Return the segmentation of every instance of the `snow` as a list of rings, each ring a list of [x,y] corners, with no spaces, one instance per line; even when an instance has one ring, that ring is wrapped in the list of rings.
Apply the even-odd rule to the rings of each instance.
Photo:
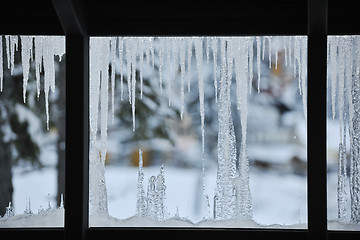
[[[19,214],[10,218],[0,218],[0,228],[27,228],[46,227],[44,228],[51,227],[63,227],[64,225],[64,210],[63,208],[61,209],[56,209],[49,211],[45,211],[41,213],[37,214],[30,215],[24,214]]]
[[[271,225],[275,223],[288,225],[289,221],[294,224],[306,222],[306,183],[306,179],[302,177],[289,174],[282,175],[253,171],[250,178],[252,188],[258,190],[253,192],[253,197],[254,221],[261,225]],[[164,166],[166,167],[166,205],[169,218],[174,217],[178,211],[178,217],[192,219],[186,221],[197,224],[203,219],[194,209],[200,210],[201,206],[196,204],[195,198],[200,198],[196,183],[199,177],[199,170],[195,169],[184,169]],[[108,185],[109,214],[113,217],[120,219],[127,219],[133,216],[136,208],[137,184],[137,169],[133,167],[109,166],[106,169],[106,180],[109,184]],[[216,169],[213,168],[206,171],[207,187],[206,194],[212,196],[216,185]],[[143,167],[144,179],[148,179],[152,175],[157,175],[159,169],[158,165],[153,167]],[[92,216],[90,220],[90,226],[99,226]],[[142,222],[136,223],[132,223],[137,226],[141,226]],[[104,222],[106,226],[112,223]],[[209,202],[212,208],[213,202]],[[117,224],[122,225],[121,220]],[[278,206],[284,206],[280,209]],[[165,224],[164,220],[161,224]],[[243,227],[243,225],[236,225]]]

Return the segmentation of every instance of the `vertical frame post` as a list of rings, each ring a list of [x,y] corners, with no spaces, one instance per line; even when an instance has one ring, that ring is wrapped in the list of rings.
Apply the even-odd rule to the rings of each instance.
[[[66,36],[66,152],[65,175],[65,239],[87,239],[88,228],[89,204],[89,136],[89,86],[88,82],[89,44],[89,38],[87,34],[82,0],[52,0],[53,4]]]
[[[66,52],[67,56],[66,67],[66,168],[65,173],[66,177],[65,184],[65,239],[87,239],[88,219],[89,180],[89,166],[88,162],[89,156],[88,147],[89,139],[88,128],[89,130],[88,115],[88,98],[89,94],[88,81],[88,62],[89,44],[88,37],[77,35],[67,35],[66,40]]]
[[[327,175],[326,154],[326,93],[327,61],[327,0],[308,0],[308,107],[307,132],[308,138],[307,142],[308,150],[308,232],[308,239],[327,239],[327,192],[326,179]]]

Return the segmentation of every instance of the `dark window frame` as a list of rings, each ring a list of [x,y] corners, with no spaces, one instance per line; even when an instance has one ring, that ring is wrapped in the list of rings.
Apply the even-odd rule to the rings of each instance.
[[[263,239],[267,238],[286,239],[359,239],[360,232],[327,230],[326,141],[326,60],[327,36],[333,34],[360,34],[360,29],[356,29],[351,23],[360,19],[360,14],[355,12],[356,6],[339,8],[338,6],[349,4],[349,0],[338,1],[332,0],[277,0],[273,1],[257,0],[239,1],[235,4],[227,0],[216,3],[207,3],[206,9],[189,1],[176,3],[152,1],[145,3],[135,1],[95,0],[35,0],[31,1],[19,0],[13,3],[1,3],[2,11],[6,12],[7,7],[17,14],[16,19],[9,20],[11,13],[0,13],[0,21],[9,23],[0,26],[0,34],[25,35],[66,35],[66,161],[65,224],[64,228],[32,228],[0,229],[0,235],[4,238],[9,237],[33,237],[39,239],[90,239],[109,238],[114,235],[121,236],[128,234],[132,237],[147,235],[158,237],[174,236],[181,237],[226,237],[234,234],[246,238]],[[308,171],[308,230],[277,229],[179,228],[88,228],[89,173],[88,154],[89,127],[88,112],[89,36],[107,36],[109,35],[133,36],[164,35],[170,36],[191,35],[244,36],[249,35],[308,35],[308,41]]]

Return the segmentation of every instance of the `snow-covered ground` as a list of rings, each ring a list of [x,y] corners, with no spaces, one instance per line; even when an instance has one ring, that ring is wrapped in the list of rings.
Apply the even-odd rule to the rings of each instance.
[[[269,173],[255,169],[250,172],[250,184],[253,201],[253,220],[261,225],[281,224],[285,225],[303,223],[307,223],[306,202],[306,177],[298,176],[291,174],[281,174],[270,172]],[[166,204],[169,217],[174,217],[177,213],[181,217],[190,219],[193,222],[198,222],[202,220],[201,212],[202,206],[200,202],[202,198],[201,185],[201,171],[194,169],[184,169],[165,166],[166,192]],[[106,178],[108,194],[109,214],[116,218],[123,219],[133,216],[136,210],[137,178],[137,167],[110,166],[106,168]],[[206,194],[213,197],[216,184],[216,168],[206,171]],[[158,175],[160,166],[144,167],[145,180],[152,175]],[[210,200],[211,211],[212,213],[213,204]]]

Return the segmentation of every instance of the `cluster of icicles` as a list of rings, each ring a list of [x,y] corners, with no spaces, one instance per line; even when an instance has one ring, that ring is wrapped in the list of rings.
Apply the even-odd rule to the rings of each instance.
[[[116,83],[115,69],[118,68],[120,73],[120,98],[124,101],[124,91],[128,90],[128,100],[132,107],[133,130],[136,129],[135,121],[136,113],[135,99],[143,97],[143,75],[145,65],[158,69],[157,79],[160,93],[168,95],[168,103],[170,107],[174,96],[172,86],[175,81],[180,81],[181,120],[184,113],[184,100],[186,93],[191,91],[190,87],[193,56],[195,60],[197,75],[202,142],[203,194],[204,217],[210,217],[210,209],[209,198],[205,193],[205,163],[204,154],[205,128],[204,87],[203,64],[209,64],[212,59],[214,75],[214,96],[219,108],[218,115],[219,122],[218,133],[218,165],[216,194],[214,198],[214,206],[213,215],[215,219],[252,218],[252,204],[249,183],[249,168],[246,143],[247,125],[247,98],[251,91],[253,82],[257,80],[258,92],[260,91],[261,77],[261,60],[268,56],[269,68],[273,67],[277,70],[279,53],[283,52],[281,60],[289,67],[293,67],[294,77],[298,78],[300,96],[302,94],[304,114],[306,119],[307,38],[303,36],[274,37],[270,36],[257,37],[90,37],[90,171],[92,177],[90,181],[90,200],[92,213],[102,213],[107,212],[106,190],[104,176],[104,166],[107,147],[107,129],[109,110],[109,98],[111,102],[111,114],[114,118],[115,81]],[[237,105],[241,118],[241,132],[242,138],[240,153],[236,153],[235,133],[231,113],[230,90],[234,78],[237,98]],[[99,110],[100,112],[100,126],[101,146],[100,155],[95,145],[98,129]],[[138,203],[145,201],[138,198]],[[143,213],[143,208],[136,211]],[[116,62],[117,56],[121,61]],[[143,191],[138,188],[138,193]]]
[[[350,221],[355,223],[360,224],[360,153],[360,120],[359,116],[360,106],[360,56],[359,52],[360,44],[360,36],[328,36],[328,88],[331,97],[332,115],[333,118],[337,117],[339,121],[340,140],[339,144],[338,171],[338,218],[341,220],[348,220],[348,202],[349,198],[348,191],[350,191]],[[347,139],[350,144],[350,156],[347,155]],[[348,180],[347,166],[350,165],[349,179]],[[347,163],[349,158],[350,164]]]
[[[55,59],[54,56],[58,56],[60,62],[65,52],[65,37],[61,36],[20,36],[4,35],[7,61],[7,67],[12,75],[14,74],[15,58],[15,51],[18,51],[19,47],[19,38],[21,45],[21,55],[23,75],[23,97],[24,103],[26,102],[27,86],[31,62],[35,62],[35,68],[37,92],[37,96],[39,99],[41,89],[40,84],[41,73],[43,70],[44,76],[44,85],[43,87],[45,96],[46,120],[48,130],[49,128],[49,91],[55,92],[55,67],[54,63]],[[3,36],[0,35],[1,38],[0,43],[0,91],[3,92],[3,78],[4,74],[3,70]]]

